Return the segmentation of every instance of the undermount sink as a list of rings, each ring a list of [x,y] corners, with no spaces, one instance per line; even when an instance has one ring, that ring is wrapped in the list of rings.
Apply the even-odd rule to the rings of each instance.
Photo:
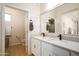
[[[44,39],[48,40],[52,39],[49,37],[43,37]]]
[[[42,37],[46,40],[56,40],[67,44],[70,43],[69,41],[65,40],[61,39],[63,40],[59,40],[59,38],[57,37]]]
[[[59,38],[53,37],[43,37],[44,39],[49,40],[59,40]]]
[[[68,44],[71,42],[66,40],[61,40],[61,42]]]

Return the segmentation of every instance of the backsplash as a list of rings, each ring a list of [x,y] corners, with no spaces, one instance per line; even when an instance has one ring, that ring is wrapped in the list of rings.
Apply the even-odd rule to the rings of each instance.
[[[46,36],[52,37],[56,37],[60,34],[54,33],[45,33]]]
[[[75,42],[79,42],[79,35],[62,35],[62,39],[65,40],[74,41]],[[59,34],[55,33],[45,33],[45,36],[52,37],[56,38]],[[41,35],[39,34],[37,35],[36,36]],[[34,35],[35,36],[34,34],[31,35]]]
[[[79,42],[79,36],[75,35],[62,35],[62,39],[72,41]]]
[[[71,41],[78,42],[79,42],[79,35],[62,35],[62,39]],[[60,34],[54,33],[46,33],[45,32],[46,36],[52,37],[56,37]]]

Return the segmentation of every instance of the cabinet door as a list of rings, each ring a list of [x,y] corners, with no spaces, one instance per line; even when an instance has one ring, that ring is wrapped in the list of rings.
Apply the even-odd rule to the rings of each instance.
[[[36,48],[35,40],[32,38],[31,41],[31,50],[34,55],[36,54],[36,50],[35,52]]]
[[[42,56],[52,56],[53,54],[53,52],[48,49],[44,48],[42,50]]]
[[[31,44],[32,43],[31,45],[32,51],[33,54],[37,56],[40,56],[40,41],[37,39],[32,38]]]
[[[54,50],[55,56],[69,56],[69,51],[59,47],[55,46],[53,46]]]
[[[53,56],[54,55],[53,48],[52,46],[54,46],[45,42],[42,42],[42,56]]]
[[[79,56],[79,53],[73,52],[71,52],[71,56]]]

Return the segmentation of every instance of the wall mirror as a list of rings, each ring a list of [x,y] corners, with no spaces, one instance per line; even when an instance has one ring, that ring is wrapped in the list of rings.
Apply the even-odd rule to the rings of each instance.
[[[51,33],[55,33],[55,20],[52,16],[52,12],[50,11],[46,13],[45,12],[42,16],[41,14],[41,32]]]
[[[62,27],[62,33],[65,34],[77,35],[78,33],[78,10],[74,10],[63,14],[62,16],[61,14]]]
[[[55,33],[55,19],[53,18],[48,19],[48,22],[46,24],[46,30],[50,33]]]
[[[78,8],[79,4],[75,4],[73,3],[74,4],[68,3],[70,4],[64,4],[56,8],[44,13],[44,14],[41,15],[41,32],[54,33],[62,34],[73,35],[78,35],[79,33],[79,6]],[[50,28],[54,28],[52,29],[55,31],[51,32],[46,29],[46,25],[48,24],[50,18],[51,20],[53,17],[54,21],[54,26]]]

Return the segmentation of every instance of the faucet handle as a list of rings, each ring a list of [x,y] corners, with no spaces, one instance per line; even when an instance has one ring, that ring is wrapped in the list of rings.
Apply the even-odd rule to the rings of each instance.
[[[42,36],[45,37],[45,33],[44,32],[40,34],[44,35]]]

